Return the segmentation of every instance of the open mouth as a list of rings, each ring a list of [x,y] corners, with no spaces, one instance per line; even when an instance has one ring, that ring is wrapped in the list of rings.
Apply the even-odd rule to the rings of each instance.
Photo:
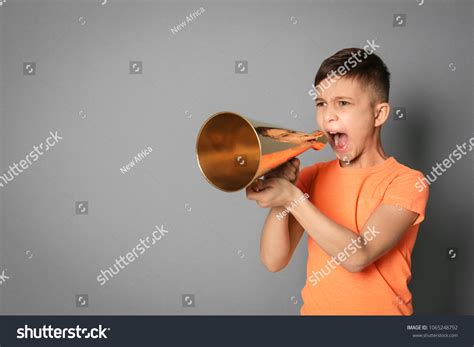
[[[334,147],[337,151],[344,151],[347,147],[348,141],[349,139],[347,134],[346,133],[338,132],[334,132],[330,131],[329,133],[328,131],[329,136]]]

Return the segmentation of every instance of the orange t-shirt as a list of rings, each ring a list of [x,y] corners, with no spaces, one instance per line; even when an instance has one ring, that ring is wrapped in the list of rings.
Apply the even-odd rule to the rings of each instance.
[[[409,168],[397,162],[394,158],[390,157],[380,164],[367,168],[341,168],[338,160],[315,164],[303,169],[300,174],[297,185],[304,193],[308,193],[310,201],[323,213],[337,223],[355,232],[359,233],[374,210],[381,204],[396,205],[420,214],[417,219],[394,248],[360,272],[351,273],[341,266],[327,266],[331,258],[312,238],[308,236],[307,276],[305,285],[301,292],[304,304],[299,312],[303,315],[409,315],[413,313],[412,296],[408,286],[411,276],[411,256],[420,224],[424,218],[425,209],[429,194],[428,186],[420,191],[421,184],[417,182],[424,177],[422,173]]]

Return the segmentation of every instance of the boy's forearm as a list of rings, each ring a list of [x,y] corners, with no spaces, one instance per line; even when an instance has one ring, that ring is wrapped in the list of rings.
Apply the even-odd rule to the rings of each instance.
[[[262,232],[260,249],[261,259],[269,271],[278,271],[285,267],[289,261],[290,249],[291,244],[290,239],[288,221],[289,215],[279,219],[279,214],[284,211],[284,207],[273,207],[270,211],[266,219]]]
[[[361,236],[349,229],[338,224],[325,215],[308,200],[304,200],[290,211],[296,219],[312,239],[329,255],[335,257],[341,252],[350,244],[354,244],[354,240],[360,240]],[[363,263],[365,255],[361,245],[358,252],[352,256],[350,260],[346,265],[350,267],[354,263]]]

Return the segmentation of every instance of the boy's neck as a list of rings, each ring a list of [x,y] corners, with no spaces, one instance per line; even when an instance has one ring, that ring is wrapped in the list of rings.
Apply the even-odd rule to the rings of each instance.
[[[383,149],[382,145],[379,140],[378,143],[370,150],[365,150],[355,158],[348,162],[343,160],[339,157],[339,164],[342,168],[346,167],[347,168],[360,168],[358,169],[368,168],[382,163],[389,157],[385,153]]]

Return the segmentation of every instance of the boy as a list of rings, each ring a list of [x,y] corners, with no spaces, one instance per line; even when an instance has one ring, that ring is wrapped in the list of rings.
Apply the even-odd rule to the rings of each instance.
[[[362,49],[346,48],[323,61],[315,77],[317,125],[327,138],[338,159],[329,162],[317,163],[305,168],[298,175],[299,159],[293,159],[247,189],[247,197],[265,208],[271,208],[263,227],[260,250],[262,262],[270,272],[280,271],[288,264],[305,230],[308,234],[307,280],[302,291],[303,304],[300,313],[304,315],[409,315],[413,314],[412,297],[408,287],[411,276],[411,255],[428,198],[428,188],[420,192],[415,186],[423,174],[398,163],[395,158],[386,156],[381,144],[381,128],[390,114],[390,106],[388,102],[390,73],[382,60],[374,54],[366,55],[342,75],[338,73],[351,57],[362,56]]]

